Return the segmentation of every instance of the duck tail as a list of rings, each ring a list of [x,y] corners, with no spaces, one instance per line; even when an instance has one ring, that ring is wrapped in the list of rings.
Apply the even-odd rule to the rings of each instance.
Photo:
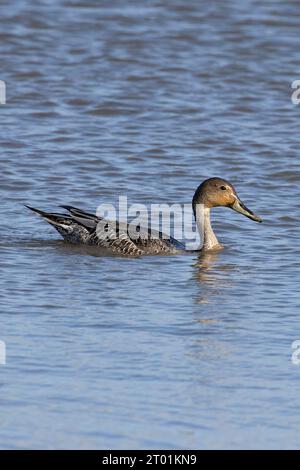
[[[25,207],[32,211],[36,213],[46,220],[46,221],[55,226],[62,226],[66,220],[66,218],[69,219],[69,216],[64,214],[60,214],[50,213],[32,207],[27,205],[25,205]]]
[[[25,207],[34,212],[38,214],[43,217],[47,217],[45,216],[50,215],[43,211],[32,207],[27,205],[24,205]]]

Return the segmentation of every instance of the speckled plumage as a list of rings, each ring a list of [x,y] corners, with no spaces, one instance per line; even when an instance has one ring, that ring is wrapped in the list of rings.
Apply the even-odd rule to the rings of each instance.
[[[184,245],[178,241],[158,231],[149,230],[138,227],[138,237],[132,237],[131,233],[136,233],[136,227],[131,227],[130,224],[108,221],[100,218],[92,214],[70,206],[61,206],[69,212],[69,214],[49,213],[28,206],[27,207],[41,216],[56,229],[65,240],[72,243],[98,246],[108,249],[112,252],[130,256],[136,256],[156,254],[175,254],[185,249]]]

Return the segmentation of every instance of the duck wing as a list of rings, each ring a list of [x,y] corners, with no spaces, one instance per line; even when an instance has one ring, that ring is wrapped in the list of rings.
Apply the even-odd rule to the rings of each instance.
[[[95,243],[97,243],[97,238],[105,239],[107,244],[111,241],[111,245],[120,250],[122,243],[127,250],[129,239],[137,247],[141,250],[147,251],[149,253],[169,252],[175,250],[185,250],[185,245],[171,236],[167,235],[160,231],[130,223],[115,221],[109,221],[95,215],[72,206],[63,205],[62,207],[70,212],[72,219],[87,228],[92,234]],[[135,247],[131,246],[132,251]],[[125,239],[127,242],[125,247]]]
[[[82,225],[88,229],[89,231],[92,230],[96,229],[98,222],[103,219],[100,218],[96,216],[96,215],[71,206],[65,205],[63,205],[59,206],[65,209],[70,212],[70,217],[76,222]]]
[[[71,219],[86,228],[90,233],[90,243],[104,247],[125,255],[135,256],[139,256],[143,254],[142,249],[137,246],[134,240],[132,240],[128,234],[128,224],[115,221],[109,221],[90,213],[74,207],[65,205],[63,206],[59,206],[70,212]]]

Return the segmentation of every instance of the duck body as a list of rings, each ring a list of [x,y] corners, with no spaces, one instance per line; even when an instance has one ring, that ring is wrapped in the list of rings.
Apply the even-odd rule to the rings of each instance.
[[[185,245],[174,238],[167,235],[159,231],[134,226],[130,224],[105,220],[92,214],[71,206],[61,206],[69,212],[69,214],[49,213],[29,206],[25,206],[29,209],[38,214],[54,227],[66,241],[71,243],[98,246],[119,254],[133,256],[164,254],[176,254],[185,249]],[[129,233],[136,233],[138,228],[138,236],[131,237]]]
[[[174,238],[159,231],[145,228],[133,224],[116,221],[110,221],[71,206],[61,206],[69,213],[49,213],[26,205],[26,207],[38,214],[54,227],[67,242],[79,244],[99,246],[121,255],[135,256],[165,254],[176,254],[185,251],[185,245]],[[194,194],[192,205],[195,219],[201,240],[201,244],[196,251],[218,250],[222,247],[213,231],[210,220],[210,212],[212,208],[219,206],[228,207],[257,222],[263,221],[245,206],[239,198],[233,186],[227,181],[221,178],[209,178],[199,185]]]

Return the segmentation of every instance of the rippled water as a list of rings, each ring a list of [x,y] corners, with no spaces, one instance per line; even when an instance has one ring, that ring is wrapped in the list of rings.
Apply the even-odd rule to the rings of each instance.
[[[1,9],[0,26],[1,78],[7,85],[7,105],[0,106],[1,120],[1,266],[0,279],[1,325],[0,339],[6,342],[8,364],[0,366],[0,447],[7,448],[294,448],[299,446],[300,367],[291,363],[292,341],[300,339],[299,302],[299,216],[300,202],[299,131],[300,107],[291,103],[291,81],[300,78],[299,42],[300,4],[296,2],[150,0],[146,1],[47,0],[30,2],[15,0]],[[208,176],[222,176],[232,182],[247,205],[265,219],[262,226],[221,207],[213,212],[214,227],[227,248],[221,252],[204,256],[147,257],[136,259],[102,256],[62,242],[56,232],[21,206],[25,203],[52,210],[64,202],[93,211],[101,202],[115,202],[119,194],[128,194],[129,202],[156,203],[190,203],[195,187]]]

